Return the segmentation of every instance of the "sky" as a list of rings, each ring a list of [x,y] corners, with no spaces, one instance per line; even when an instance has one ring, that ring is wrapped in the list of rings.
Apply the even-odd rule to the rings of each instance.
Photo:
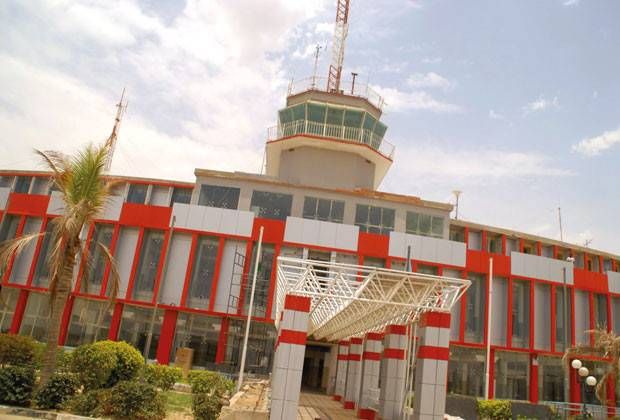
[[[584,0],[449,1],[445,0],[352,0],[343,74],[360,73],[358,77],[385,97],[384,122],[389,126],[385,139],[396,146],[395,162],[379,189],[444,202],[454,202],[452,191],[461,190],[459,218],[559,239],[558,207],[561,207],[564,240],[620,254],[618,166],[620,159],[620,24],[620,2]],[[0,169],[44,169],[33,153],[33,148],[71,153],[90,142],[101,142],[109,135],[122,88],[127,90],[128,104],[111,170],[116,174],[194,181],[194,167],[258,173],[262,166],[267,128],[276,124],[277,110],[284,106],[288,81],[312,75],[314,46],[320,45],[319,76],[328,73],[336,0],[106,1],[84,0],[4,0],[0,4]]]

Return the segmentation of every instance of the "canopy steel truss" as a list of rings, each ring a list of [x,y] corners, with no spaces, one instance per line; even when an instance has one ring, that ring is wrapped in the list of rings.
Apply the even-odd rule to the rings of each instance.
[[[471,284],[469,280],[365,266],[283,257],[278,257],[276,306],[278,313],[283,309],[284,297],[289,294],[311,297],[310,322],[308,334],[318,340],[335,341],[373,331],[381,330],[388,324],[407,324],[416,320],[421,313],[429,310],[449,312]]]

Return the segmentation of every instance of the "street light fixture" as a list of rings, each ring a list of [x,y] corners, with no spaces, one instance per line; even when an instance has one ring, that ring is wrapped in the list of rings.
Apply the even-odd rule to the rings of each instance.
[[[593,387],[597,385],[597,379],[593,376],[589,375],[590,373],[587,367],[583,366],[583,363],[579,359],[575,359],[571,361],[571,367],[576,370],[577,370],[579,381],[581,392],[581,398],[583,405],[582,413],[584,419],[589,417],[588,415],[585,397],[586,395],[586,386]]]

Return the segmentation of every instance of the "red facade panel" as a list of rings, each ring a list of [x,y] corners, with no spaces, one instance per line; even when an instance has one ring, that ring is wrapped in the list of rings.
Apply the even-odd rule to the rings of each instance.
[[[257,241],[259,237],[260,227],[262,226],[264,227],[263,238],[263,242],[267,243],[282,244],[284,237],[285,225],[285,221],[281,220],[277,220],[261,218],[255,218],[254,221],[252,233],[252,240]]]
[[[601,293],[608,293],[608,284],[607,275],[602,273],[590,272],[584,269],[580,269],[574,268],[574,284],[577,288],[590,291]]]
[[[138,226],[148,228],[161,229],[165,229],[169,227],[172,208],[170,207],[155,206],[131,203],[124,203],[121,211],[120,220],[120,224],[125,225]]]
[[[42,217],[46,215],[50,197],[46,195],[35,195],[15,193],[11,193],[8,200],[7,211],[11,213],[24,214],[34,216]]]
[[[387,258],[389,253],[389,236],[369,233],[360,232],[358,240],[358,251],[360,255],[381,258]]]
[[[156,353],[156,358],[159,364],[168,364],[173,343],[178,314],[178,311],[166,310],[164,316],[161,328],[159,340]]]

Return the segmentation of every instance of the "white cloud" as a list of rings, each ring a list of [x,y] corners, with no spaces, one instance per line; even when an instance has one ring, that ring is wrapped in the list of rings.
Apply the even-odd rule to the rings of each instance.
[[[562,4],[565,6],[575,6],[579,4],[580,2],[580,0],[567,0]]]
[[[317,23],[314,30],[315,34],[325,34],[330,36],[333,35],[334,27],[334,23],[332,22],[319,22],[321,23]]]
[[[425,64],[438,64],[442,62],[442,58],[440,57],[425,57],[420,61]]]
[[[425,110],[437,113],[448,113],[463,112],[460,106],[438,100],[428,93],[423,91],[415,91],[407,92],[399,90],[395,88],[389,88],[373,85],[370,86],[379,93],[385,100],[388,110],[395,112],[401,112],[411,110]]]
[[[413,88],[419,89],[430,88],[437,88],[445,90],[448,90],[454,87],[454,83],[442,76],[434,72],[429,72],[425,74],[421,73],[415,73],[410,76],[407,80],[407,84]]]
[[[509,121],[504,115],[497,112],[492,109],[490,109],[488,114],[489,118],[494,120],[505,121],[509,122]]]
[[[595,156],[619,143],[620,143],[620,128],[612,131],[607,131],[600,135],[584,139],[572,146],[572,151],[588,156]]]
[[[559,101],[557,96],[549,100],[544,98],[545,97],[541,96],[539,98],[525,105],[523,109],[524,114],[534,113],[537,112],[541,112],[548,109],[555,108],[559,108]]]

